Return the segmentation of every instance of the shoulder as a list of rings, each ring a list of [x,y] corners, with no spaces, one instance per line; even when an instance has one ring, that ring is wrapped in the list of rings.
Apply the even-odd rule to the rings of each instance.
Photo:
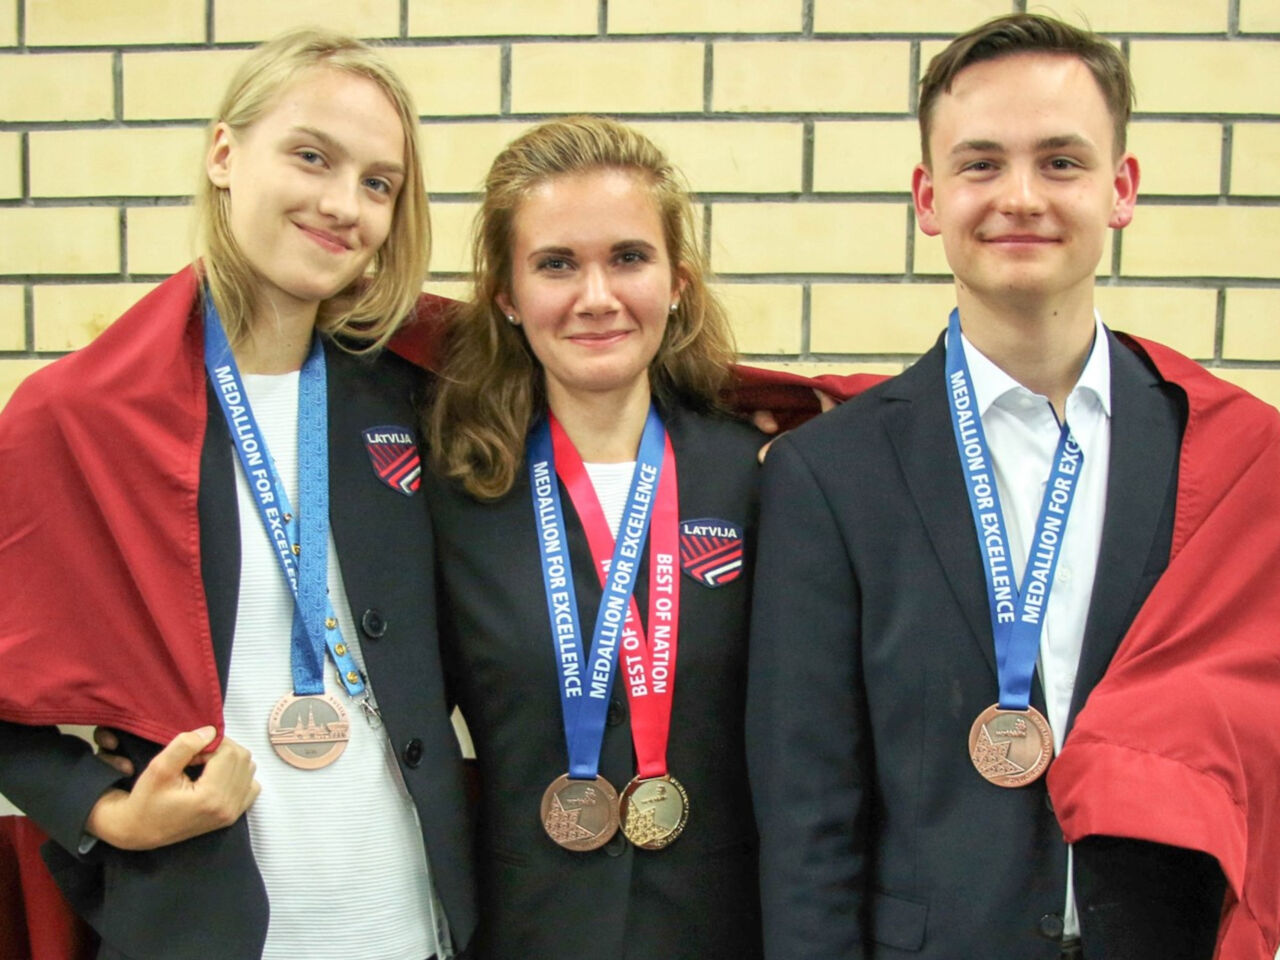
[[[393,404],[417,404],[421,401],[429,383],[430,373],[386,349],[364,353],[351,352],[350,345],[334,340],[326,340],[326,362],[330,370],[330,379],[339,389],[348,390]]]
[[[732,459],[743,457],[754,463],[757,451],[769,439],[753,426],[726,413],[714,412],[704,413],[681,407],[663,411],[664,421],[677,452],[698,456],[704,452],[709,458]]]

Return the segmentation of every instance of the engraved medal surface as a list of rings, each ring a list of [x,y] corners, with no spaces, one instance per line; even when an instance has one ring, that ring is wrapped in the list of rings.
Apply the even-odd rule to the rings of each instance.
[[[277,702],[270,716],[268,732],[273,749],[286,762],[301,769],[316,769],[327,766],[337,760],[345,749],[349,740],[349,723],[345,709],[338,700],[328,694],[306,695],[287,694]]]
[[[659,850],[669,845],[679,837],[688,820],[689,802],[686,790],[674,777],[666,775],[647,779],[635,778],[624,789],[620,802],[620,812],[623,832],[635,846],[648,850]]]
[[[969,753],[974,766],[985,779],[997,786],[1009,788],[1022,787],[1037,780],[1047,769],[1054,753],[1052,732],[1046,718],[1032,706],[1023,711],[1000,709],[997,703],[982,711],[973,723],[969,737]]]
[[[548,786],[542,798],[540,815],[544,828],[553,841],[568,850],[580,852],[594,850],[608,842],[619,829],[618,794],[607,780],[598,776],[593,779],[571,779],[564,773]]]

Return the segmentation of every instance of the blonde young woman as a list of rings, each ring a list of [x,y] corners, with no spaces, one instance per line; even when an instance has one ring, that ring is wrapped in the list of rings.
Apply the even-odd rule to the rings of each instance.
[[[746,958],[760,956],[755,834],[747,785],[742,736],[747,614],[756,511],[757,432],[717,410],[733,352],[724,313],[708,289],[688,195],[664,154],[637,131],[603,118],[574,118],[540,125],[506,147],[490,169],[475,234],[475,299],[454,317],[446,363],[428,419],[436,475],[426,483],[441,561],[442,638],[452,686],[474,738],[481,774],[479,956],[503,960],[568,956]]]
[[[418,485],[413,402],[417,371],[389,355],[372,356],[411,309],[426,271],[428,232],[414,109],[402,84],[369,46],[341,36],[302,30],[254,51],[235,77],[211,126],[198,211],[205,240],[202,260],[160,285],[90,346],[30,377],[0,417],[0,583],[0,648],[7,668],[0,713],[0,788],[51,834],[45,854],[69,900],[99,933],[102,957],[445,957],[468,942],[475,918],[457,747],[447,720],[434,628],[431,531]],[[104,724],[122,730],[120,749],[140,775],[129,780],[46,723]]]

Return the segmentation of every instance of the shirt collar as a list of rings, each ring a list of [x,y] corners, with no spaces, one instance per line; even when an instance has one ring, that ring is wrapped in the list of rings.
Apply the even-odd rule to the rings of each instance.
[[[969,368],[972,387],[980,416],[985,416],[992,405],[1011,391],[1018,391],[1028,395],[1036,395],[1020,384],[975,347],[962,332],[962,343]],[[1107,331],[1095,308],[1095,333],[1091,352],[1072,392],[1085,391],[1093,394],[1107,417],[1111,416],[1111,365]]]

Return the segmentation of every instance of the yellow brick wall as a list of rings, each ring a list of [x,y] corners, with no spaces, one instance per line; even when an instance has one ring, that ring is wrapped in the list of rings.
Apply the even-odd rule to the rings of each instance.
[[[0,404],[28,371],[94,337],[123,307],[191,256],[188,197],[199,173],[203,120],[248,46],[288,26],[317,22],[388,42],[388,55],[418,98],[436,238],[431,289],[465,294],[469,225],[487,162],[506,141],[539,119],[567,111],[606,111],[639,124],[681,164],[698,196],[698,209],[744,356],[805,371],[899,369],[933,341],[952,298],[941,244],[918,233],[907,192],[918,148],[913,111],[918,73],[949,35],[989,16],[1028,7],[1027,0],[334,0],[0,0]],[[1099,270],[1099,305],[1112,325],[1166,341],[1280,404],[1280,83],[1280,2],[1267,0],[1075,0],[1055,6],[1107,33],[1131,59],[1140,98],[1130,141],[1143,166],[1143,198],[1132,227],[1112,239]]]

